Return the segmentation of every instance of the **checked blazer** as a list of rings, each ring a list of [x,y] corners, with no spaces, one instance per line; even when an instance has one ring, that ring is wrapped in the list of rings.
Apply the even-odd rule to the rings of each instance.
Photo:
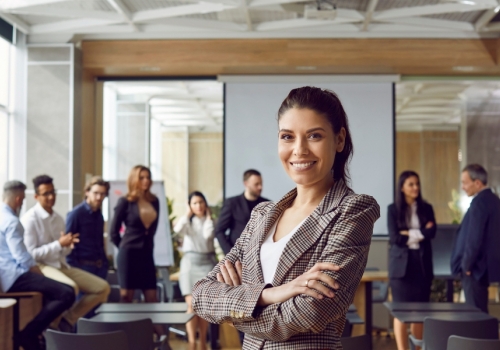
[[[243,350],[264,349],[343,349],[339,340],[344,327],[346,315],[366,265],[374,223],[380,216],[378,203],[371,196],[357,195],[341,181],[337,181],[328,192],[320,203],[288,242],[282,254],[271,286],[264,283],[260,259],[260,248],[268,232],[284,211],[291,205],[297,194],[295,188],[276,203],[270,202],[259,204],[253,211],[249,222],[233,248],[208,276],[196,283],[192,293],[195,314],[212,323],[232,322],[237,329],[245,333]],[[256,305],[263,289],[288,283],[312,268],[316,262],[327,262],[337,264],[342,268],[338,271],[327,271],[340,285],[333,298],[318,300],[306,295],[298,295],[284,302],[263,307]],[[242,264],[242,286],[231,286],[217,281],[216,276],[225,260],[229,260],[234,264],[238,259]]]

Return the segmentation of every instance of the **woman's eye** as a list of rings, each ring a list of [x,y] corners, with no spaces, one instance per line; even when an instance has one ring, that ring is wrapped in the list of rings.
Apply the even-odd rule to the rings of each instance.
[[[291,135],[287,134],[282,134],[280,137],[280,139],[285,140],[289,140],[293,137]]]
[[[310,134],[309,137],[311,139],[319,139],[323,136],[321,134],[317,133],[312,133],[314,134]]]

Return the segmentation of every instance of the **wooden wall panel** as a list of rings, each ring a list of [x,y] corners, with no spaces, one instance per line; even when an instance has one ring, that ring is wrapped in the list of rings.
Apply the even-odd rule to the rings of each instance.
[[[397,178],[403,170],[411,170],[415,171],[420,175],[422,186],[422,193],[425,199],[434,206],[437,223],[444,223],[448,224],[452,221],[448,207],[448,203],[451,199],[451,193],[452,189],[459,190],[460,162],[458,161],[459,139],[459,135],[458,131],[425,131],[421,132],[397,132],[396,151],[396,160]]]
[[[498,39],[302,39],[219,39],[217,40],[154,40],[86,41],[82,43],[84,69],[97,76],[179,76],[237,74],[364,74],[449,75],[500,75],[497,57]],[[300,70],[300,66],[315,66],[316,70]],[[468,67],[469,71],[460,71],[453,67]]]

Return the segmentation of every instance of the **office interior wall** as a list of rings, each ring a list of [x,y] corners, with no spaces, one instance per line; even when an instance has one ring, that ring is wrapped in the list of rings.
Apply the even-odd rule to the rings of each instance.
[[[447,203],[452,200],[452,190],[460,191],[460,162],[458,156],[460,145],[460,134],[458,130],[439,131],[425,130],[423,131],[397,131],[396,136],[396,183],[400,173],[405,170],[411,170],[415,171],[420,175],[422,196],[427,201],[433,206],[435,212],[437,224],[452,224],[451,212]]]
[[[347,113],[354,144],[354,155],[350,168],[354,192],[373,195],[381,207],[381,217],[385,219],[387,207],[393,200],[393,182],[394,176],[393,161],[393,95],[391,82],[358,83],[336,83],[314,82],[314,77],[305,83],[297,76],[298,81],[294,83],[246,83],[230,82],[226,83],[225,144],[225,197],[233,196],[242,192],[242,173],[249,168],[254,168],[262,172],[264,184],[263,196],[273,200],[278,200],[295,186],[283,169],[277,153],[278,134],[277,113],[279,106],[290,90],[299,86],[310,85],[331,89],[337,93]],[[386,222],[382,219],[376,222],[374,234],[387,234]]]

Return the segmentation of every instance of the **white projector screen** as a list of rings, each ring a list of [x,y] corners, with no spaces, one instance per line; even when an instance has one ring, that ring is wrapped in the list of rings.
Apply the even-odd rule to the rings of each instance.
[[[283,168],[277,154],[278,137],[277,112],[281,103],[291,89],[307,85],[330,89],[337,93],[348,115],[354,146],[354,154],[350,167],[352,187],[356,193],[372,195],[381,207],[381,218],[375,223],[374,234],[387,234],[387,207],[393,200],[394,178],[394,138],[393,83],[389,81],[364,83],[360,82],[346,83],[315,83],[308,80],[307,83],[233,82],[226,83],[225,90],[224,174],[225,178],[225,198],[243,193],[242,175],[244,171],[250,168],[256,169],[262,173],[264,187],[262,196],[276,201],[294,187],[294,183],[290,180]]]

